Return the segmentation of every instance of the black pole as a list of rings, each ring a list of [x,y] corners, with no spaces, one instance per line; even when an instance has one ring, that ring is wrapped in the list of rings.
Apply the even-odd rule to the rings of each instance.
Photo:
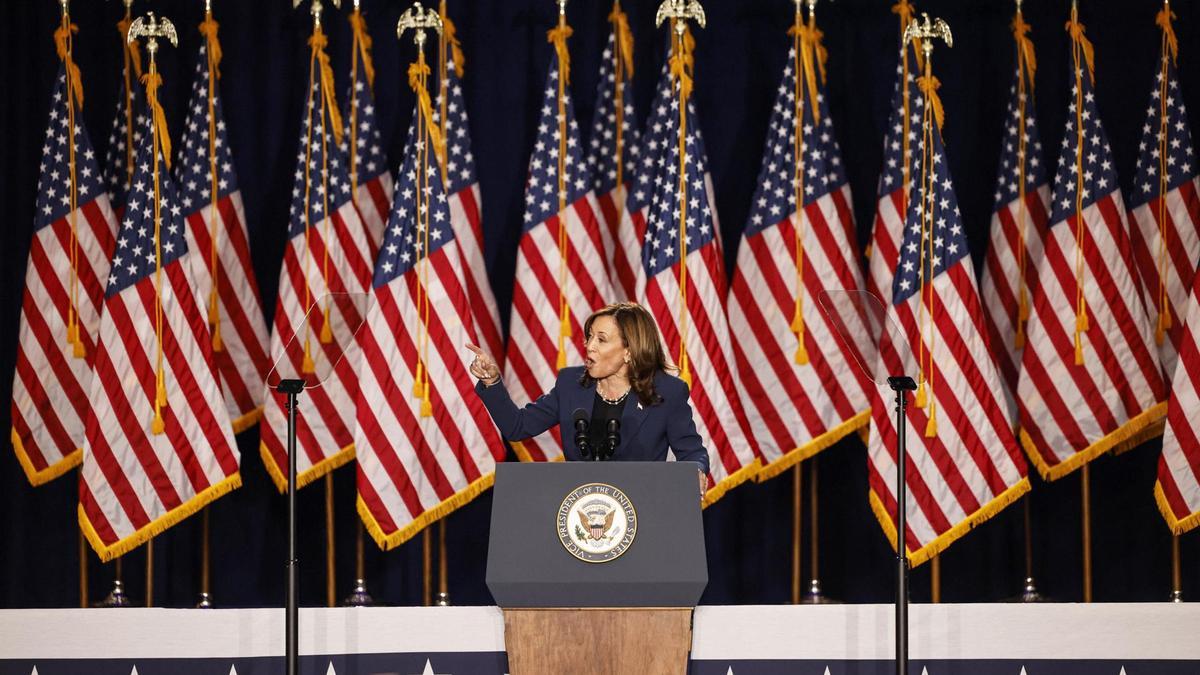
[[[888,384],[896,394],[897,460],[897,481],[896,498],[897,508],[896,562],[895,640],[896,675],[908,675],[908,592],[909,568],[905,542],[906,524],[906,391],[912,391],[917,388],[913,378],[904,376],[888,377]]]
[[[276,390],[287,395],[287,412],[288,488],[287,496],[288,542],[286,604],[285,654],[287,675],[298,675],[298,561],[296,551],[296,487],[295,483],[296,467],[296,421],[297,397],[304,387],[303,380],[290,379],[281,381]]]

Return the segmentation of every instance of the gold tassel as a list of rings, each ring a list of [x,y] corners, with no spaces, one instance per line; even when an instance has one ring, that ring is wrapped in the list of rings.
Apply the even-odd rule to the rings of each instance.
[[[151,423],[151,432],[155,435],[162,435],[165,431],[165,423],[160,410],[156,409],[154,417]]]
[[[1084,365],[1082,338],[1081,333],[1077,331],[1074,336],[1075,358],[1075,365],[1080,366]]]
[[[804,341],[803,333],[797,336],[798,340],[798,345],[794,359],[797,365],[809,365],[809,358]]]
[[[315,365],[310,352],[310,344],[306,338],[302,366],[302,373],[307,375],[315,373]]]
[[[330,308],[327,304],[324,310],[324,320],[319,339],[322,344],[331,344],[333,341],[333,336],[331,327],[330,312]]]
[[[1167,42],[1167,46],[1170,51],[1173,62],[1177,59],[1178,44],[1171,21],[1176,18],[1174,14],[1164,2],[1164,6],[1160,10],[1156,16],[1156,23],[1161,29]]]
[[[915,398],[914,405],[918,408],[925,408],[927,403],[926,390],[926,384],[923,379],[919,384]]]
[[[1036,69],[1036,59],[1034,49],[1029,34],[1031,26],[1024,21],[1019,10],[1011,25],[1014,37],[1023,58],[1019,59],[1019,67],[1022,71],[1021,75],[1028,81],[1032,90]]]
[[[566,367],[567,362],[565,348],[565,337],[560,334],[558,341],[558,348],[556,362],[556,370],[560,370]]]
[[[930,407],[928,421],[924,432],[925,438],[931,438],[936,437],[937,433],[936,410],[936,405],[931,403]]]
[[[942,104],[939,97],[936,92],[940,86],[939,80],[931,74],[922,75],[918,80],[918,84],[921,91],[925,97],[931,104],[936,122],[939,130],[942,128],[944,120],[944,112]]]
[[[1014,342],[1014,347],[1019,350],[1024,348],[1025,344],[1026,344],[1025,325],[1023,321],[1018,321]]]
[[[324,51],[329,41],[318,25],[307,42],[313,50],[319,63],[322,95],[325,99],[329,123],[332,128],[335,140],[338,145],[342,143],[344,134],[343,125],[336,99],[335,82],[328,54]]]
[[[465,58],[461,48],[461,44],[457,38],[455,25],[446,14],[445,3],[443,0],[440,13],[443,24],[442,38],[451,49],[451,52],[456,74],[461,78],[464,73]]]
[[[430,394],[430,387],[428,382],[424,382],[423,391],[421,399],[420,412],[420,416],[425,418],[432,417],[432,406]]]
[[[67,343],[71,345],[78,343],[79,339],[78,323],[74,323],[67,326]]]
[[[81,110],[83,102],[83,90],[80,75],[80,70],[73,60],[71,53],[68,47],[68,42],[73,34],[78,32],[78,26],[73,23],[67,23],[64,16],[64,23],[55,31],[54,36],[57,54],[64,64],[66,75],[66,85],[71,91],[77,108]]]
[[[213,324],[212,341],[212,350],[217,353],[223,352],[223,340],[221,336],[220,323]]]
[[[141,82],[146,86],[148,107],[151,107],[153,124],[157,131],[157,140],[166,169],[171,170],[171,143],[164,111],[157,97],[157,91],[162,83],[161,75],[156,72],[148,72],[141,77]]]
[[[689,360],[686,350],[681,350],[680,365],[680,371],[679,378],[690,388],[692,384],[692,377]]]
[[[633,57],[634,49],[633,35],[629,26],[627,15],[622,10],[618,0],[612,10],[608,17],[609,23],[613,23],[617,55],[621,62],[626,76],[632,79],[634,71]]]
[[[357,8],[349,17],[353,36],[358,45],[359,54],[367,80],[368,86],[373,87],[375,72],[371,57],[372,40],[369,34],[364,17]]]
[[[222,58],[222,52],[218,38],[218,34],[219,24],[209,15],[199,26],[199,32],[205,37],[207,44],[208,59],[211,63],[215,75],[219,80],[220,76],[218,68],[220,62]]]
[[[73,343],[73,354],[74,358],[86,358],[86,348],[82,340],[78,339]]]
[[[1085,35],[1086,27],[1078,21],[1076,10],[1073,7],[1071,19],[1067,22],[1065,26],[1073,41],[1079,44],[1083,52],[1087,66],[1090,79],[1094,81],[1094,49],[1092,44]]]
[[[157,374],[156,389],[156,404],[159,406],[167,406],[167,399],[165,383],[165,370],[160,368]]]
[[[564,84],[569,84],[570,80],[569,76],[570,72],[570,59],[567,44],[567,40],[573,33],[572,28],[564,23],[552,29],[547,32],[547,40],[554,45],[557,54],[561,79]]]
[[[413,397],[420,399],[424,397],[425,391],[423,386],[424,370],[423,362],[419,360],[418,361],[412,389]]]

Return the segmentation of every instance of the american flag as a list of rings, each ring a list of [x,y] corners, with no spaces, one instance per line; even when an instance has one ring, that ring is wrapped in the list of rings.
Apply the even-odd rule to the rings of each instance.
[[[19,331],[11,410],[13,445],[18,459],[31,483],[38,486],[80,464],[85,422],[89,411],[86,396],[90,385],[96,335],[114,241],[115,221],[103,183],[102,175],[76,101],[74,115],[70,112],[66,68],[60,68],[55,82],[43,147],[32,240],[30,246]],[[80,340],[79,349],[68,340],[71,324],[76,325]],[[75,207],[72,212],[71,158],[75,163]]]
[[[392,549],[491,486],[496,463],[504,458],[506,448],[484,405],[475,392],[464,358],[463,344],[476,341],[458,244],[436,157],[427,130],[418,130],[420,111],[415,112],[404,162],[398,174],[396,197],[374,273],[373,301],[358,337],[362,352],[355,438],[361,516],[381,549]],[[416,396],[414,385],[428,386],[427,397]]]
[[[1187,116],[1174,59],[1164,51],[1146,112],[1133,184],[1129,194],[1130,241],[1142,284],[1145,309],[1149,314],[1166,379],[1170,380],[1174,371],[1190,288],[1200,255],[1200,162],[1194,153]]]
[[[869,422],[869,391],[861,370],[819,308],[817,298],[823,290],[857,289],[863,286],[851,206],[850,189],[824,95],[824,83],[819,81],[817,99],[813,102],[806,87],[800,88],[802,117],[797,129],[796,98],[799,60],[794,46],[789,52],[770,121],[763,160],[749,220],[744,231],[731,286],[728,311],[742,395],[748,417],[766,464],[758,478],[774,476]],[[796,190],[803,190],[804,219],[797,228]],[[804,339],[806,364],[798,363],[799,334]],[[798,269],[803,271],[803,285],[798,284]],[[803,323],[796,324],[797,310],[802,313]],[[802,151],[799,167],[794,156]],[[797,130],[802,140],[797,150]]]
[[[903,333],[886,331],[881,342],[881,357],[889,373],[904,373],[904,363],[919,362],[920,385],[915,401],[907,409],[907,529],[903,538],[913,566],[927,560],[1029,490],[1026,465],[1000,396],[1001,376],[987,347],[981,304],[940,130],[929,118],[929,132],[912,144],[915,187],[911,195],[887,316]],[[874,387],[868,465],[871,505],[888,538],[896,545],[895,467],[897,439],[892,391],[885,383]]]
[[[159,203],[155,204],[153,132],[145,128],[125,215],[119,228],[104,295],[93,378],[86,403],[89,407],[80,480],[80,526],[101,560],[120,556],[240,485],[239,455],[220,388],[208,331],[190,269],[183,211],[162,155],[157,158]]]
[[[566,137],[560,136],[558,64],[552,60],[547,77],[537,136],[530,162],[525,199],[524,229],[519,242],[507,355],[504,367],[504,381],[515,403],[520,407],[552,388],[559,368],[583,362],[583,323],[590,314],[607,304],[613,296],[604,255],[606,233],[597,220],[597,210],[568,88],[563,89]],[[561,433],[555,426],[549,437],[545,435],[512,444],[523,461],[542,461],[562,458]],[[565,146],[563,181],[565,208],[560,210],[559,179],[560,139]],[[569,314],[564,325],[561,299],[565,299]]]
[[[252,426],[261,416],[264,395],[263,384],[270,366],[266,327],[257,283],[252,266],[245,214],[225,124],[219,90],[214,86],[210,105],[209,43],[203,42],[200,48],[187,121],[176,172],[180,189],[180,203],[185,217],[191,272],[213,336],[213,350],[228,413],[236,433]],[[214,206],[214,177],[217,198]]]
[[[309,388],[298,397],[296,486],[303,486],[353,458],[354,408],[358,393],[355,332],[362,324],[359,303],[330,301],[328,294],[366,294],[370,289],[372,251],[367,230],[352,199],[348,165],[335,140],[334,126],[320,75],[313,76],[302,119],[290,221],[279,286],[271,344],[272,360],[280,377],[302,379],[308,372],[324,379],[321,387]],[[281,492],[287,489],[287,423],[284,397],[273,392],[266,401],[260,450],[265,466]],[[311,359],[312,370],[305,368],[305,354]]]
[[[901,60],[897,67],[897,78],[888,125],[884,140],[884,165],[878,184],[878,197],[870,244],[867,284],[868,290],[887,304],[892,291],[894,273],[900,256],[899,245],[902,238],[913,172],[912,166],[924,104],[916,80],[920,61],[918,48],[915,42],[900,50]]]
[[[441,126],[446,145],[446,155],[444,168],[452,223],[462,261],[462,269],[473,320],[479,343],[502,364],[504,355],[504,344],[498,309],[484,259],[484,242],[481,215],[481,195],[472,150],[467,113],[458,66],[449,58],[446,63],[444,92],[439,92],[437,103],[433,108],[436,122]],[[445,123],[441,124],[443,101],[445,110]]]
[[[1200,274],[1194,281],[1178,345],[1178,357],[1168,406],[1162,453],[1160,457],[1155,495],[1161,512],[1175,534],[1181,534],[1200,525]]]
[[[1044,162],[1035,114],[1032,70],[1024,76],[1020,60],[1016,66],[1007,109],[990,230],[990,242],[984,261],[980,290],[985,310],[985,319],[993,355],[1002,375],[1005,397],[1011,416],[1015,423],[1016,407],[1014,397],[1019,377],[1023,349],[1026,342],[1024,332],[1037,282],[1038,266],[1042,256],[1043,238],[1049,213],[1049,179]],[[1018,40],[1024,39],[1032,54],[1032,45],[1022,31]],[[1023,59],[1022,43],[1018,41],[1018,59]]]
[[[609,231],[613,249],[607,252],[612,283],[617,300],[631,300],[637,297],[637,272],[640,267],[642,240],[632,218],[626,216],[628,187],[633,183],[639,153],[632,85],[633,81],[632,63],[625,63],[619,41],[620,25],[627,31],[627,23],[616,22],[603,52],[598,84],[596,110],[587,159],[603,224]],[[640,214],[643,225],[644,232],[644,214]],[[618,71],[622,77],[618,83]]]
[[[344,156],[348,157],[355,202],[371,237],[372,250],[377,250],[381,242],[392,199],[393,179],[382,145],[381,137],[376,120],[376,112],[373,94],[373,67],[371,63],[371,43],[361,11],[356,8],[350,16],[353,32],[351,83],[343,116],[345,127],[342,150]]]
[[[734,359],[726,310],[728,289],[713,202],[707,178],[707,160],[698,117],[691,101],[686,106],[685,173],[680,181],[679,126],[679,101],[676,96],[668,105],[672,112],[665,119],[663,163],[649,212],[642,259],[646,281],[641,301],[655,317],[663,338],[667,357],[677,363],[682,378],[689,382],[697,429],[710,456],[710,486],[705,496],[707,504],[719,499],[729,489],[754,476],[762,464],[735,382]],[[680,199],[686,197],[686,221],[680,228]],[[682,268],[686,267],[685,284],[681,285]],[[686,187],[686,196],[680,194],[681,181]]]
[[[1082,42],[1073,44],[1076,57],[1070,73],[1071,97],[1052,201],[1052,208],[1029,323],[1017,393],[1022,444],[1044,479],[1058,479],[1108,450],[1131,446],[1160,432],[1166,406],[1166,392],[1151,324],[1142,308],[1141,289],[1130,248],[1115,166],[1095,101],[1091,64],[1084,62],[1082,26],[1072,21]]]

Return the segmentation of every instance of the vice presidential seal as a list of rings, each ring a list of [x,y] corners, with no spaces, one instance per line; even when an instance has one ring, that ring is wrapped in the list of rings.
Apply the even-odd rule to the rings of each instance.
[[[616,487],[602,483],[590,483],[578,487],[568,494],[561,504],[557,514],[557,531],[560,542],[569,553],[583,561],[591,563],[604,563],[620,557],[632,544],[637,532],[637,519],[634,507],[627,495]]]

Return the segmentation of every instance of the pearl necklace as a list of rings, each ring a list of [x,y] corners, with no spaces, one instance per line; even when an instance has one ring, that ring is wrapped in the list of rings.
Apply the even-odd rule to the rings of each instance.
[[[632,389],[630,386],[622,395],[615,399],[609,399],[600,393],[598,386],[597,388],[597,393],[604,402],[610,405],[618,405],[624,402]]]

